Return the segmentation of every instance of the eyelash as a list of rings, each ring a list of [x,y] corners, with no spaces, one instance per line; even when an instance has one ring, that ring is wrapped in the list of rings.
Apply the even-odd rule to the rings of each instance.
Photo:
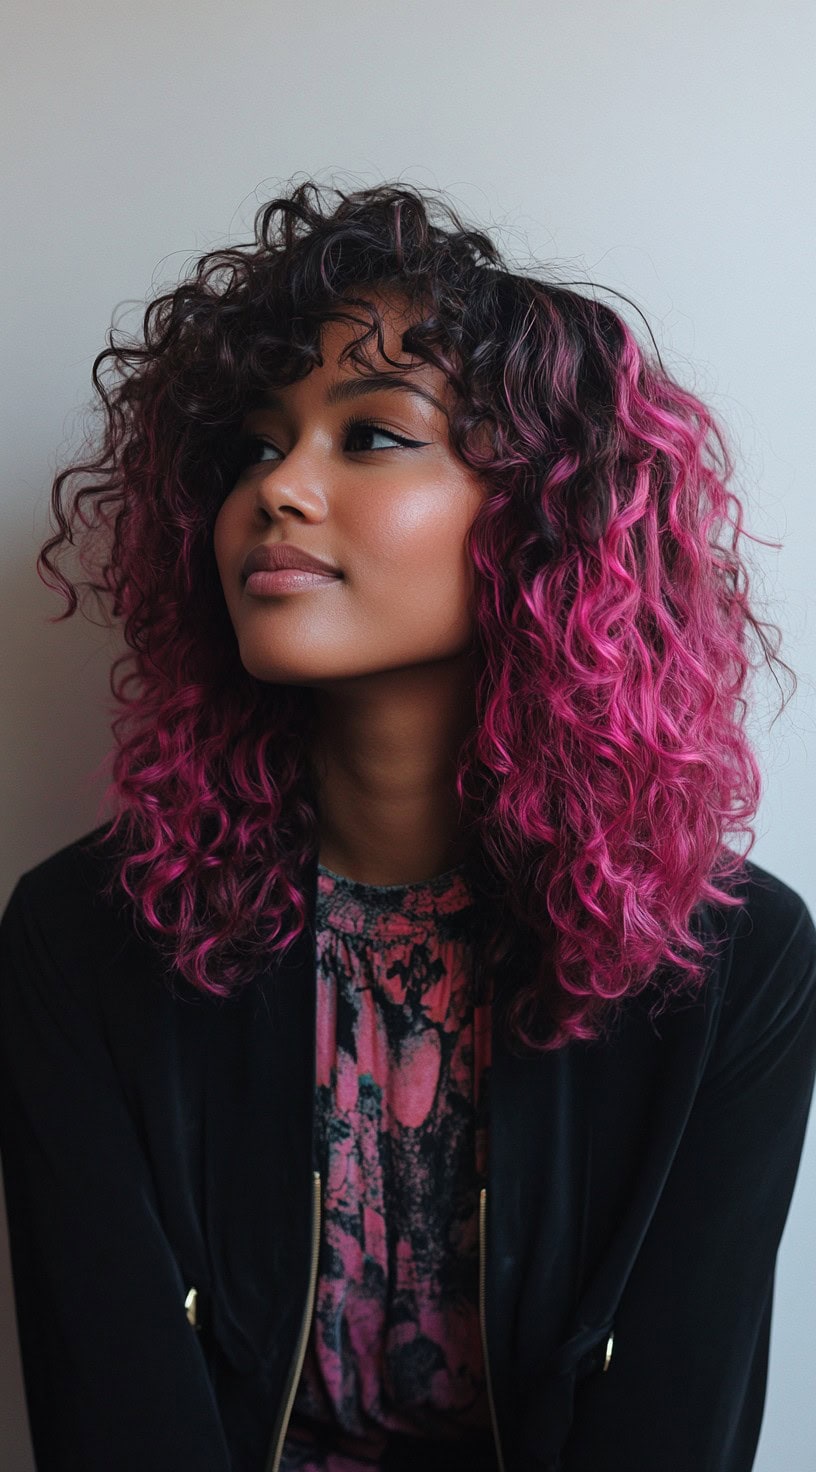
[[[413,440],[397,434],[385,426],[360,415],[351,415],[342,423],[341,430],[343,440],[353,428],[369,428],[387,436],[403,447],[414,448],[422,446],[427,442]],[[264,446],[277,450],[276,446],[270,441],[258,435],[249,435],[244,438],[243,452],[241,458],[243,464],[261,463],[253,460],[253,453],[257,447]],[[357,453],[379,453],[376,451],[361,451]]]

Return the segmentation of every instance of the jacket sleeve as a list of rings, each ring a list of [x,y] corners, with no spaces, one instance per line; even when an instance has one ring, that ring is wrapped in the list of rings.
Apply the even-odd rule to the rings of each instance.
[[[12,894],[0,924],[0,1143],[19,1338],[31,1435],[38,1472],[229,1472],[230,1459],[204,1356],[184,1308],[185,1286],[160,1221],[148,1166],[123,1097],[87,983],[48,951],[24,875]]]
[[[572,1428],[563,1455],[563,1472],[749,1472],[754,1464],[765,1400],[776,1258],[799,1167],[816,1070],[816,930],[805,903],[798,896],[798,916],[782,935],[748,934],[735,949],[716,1039],[677,1154],[615,1315],[613,1353],[606,1372],[593,1374],[577,1384]]]

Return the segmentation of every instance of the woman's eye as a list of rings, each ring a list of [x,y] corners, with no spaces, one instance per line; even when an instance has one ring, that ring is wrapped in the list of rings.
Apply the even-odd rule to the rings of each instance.
[[[420,442],[411,441],[371,422],[361,421],[351,421],[344,429],[347,445],[349,442],[369,441],[372,436],[383,438],[399,445],[414,446]],[[368,443],[364,443],[358,448],[367,449],[373,449],[376,447]],[[391,446],[385,445],[386,450]]]
[[[266,450],[272,452],[272,457],[278,454],[275,446],[257,436],[246,433],[240,433],[226,451],[225,466],[232,481],[241,479],[248,468],[257,463],[276,463],[274,457],[266,461],[265,454]]]
[[[275,456],[279,453],[271,443],[258,437],[252,436],[246,439],[242,459],[243,464],[256,463],[263,463],[263,452],[269,449]]]
[[[341,431],[344,447],[352,452],[362,452],[392,449],[396,446],[416,449],[428,443],[409,439],[372,422],[352,419],[343,426]],[[260,463],[274,464],[281,453],[272,442],[258,436],[248,435],[243,438],[240,460],[243,466]],[[372,439],[385,440],[385,444],[372,443]]]

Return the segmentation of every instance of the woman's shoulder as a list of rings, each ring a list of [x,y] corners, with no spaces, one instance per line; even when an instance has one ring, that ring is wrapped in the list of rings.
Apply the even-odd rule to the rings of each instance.
[[[710,1064],[714,1074],[723,1079],[740,1069],[759,1067],[763,1058],[768,1065],[801,1034],[813,1035],[816,1024],[816,926],[809,906],[798,891],[775,874],[752,861],[745,860],[746,875],[734,891],[745,903],[738,909],[719,906],[709,911],[714,918],[714,933],[725,939],[721,1009],[716,1047]]]
[[[103,824],[65,845],[26,870],[18,877],[3,911],[0,927],[6,931],[23,926],[29,934],[36,935],[46,948],[86,952],[121,939],[131,928],[132,907],[122,891],[106,892],[117,873],[116,846],[106,837],[110,824]]]
[[[816,949],[816,927],[808,904],[798,891],[777,875],[747,858],[744,862],[745,876],[735,888],[735,893],[743,902],[739,909],[720,905],[710,912],[717,917],[714,926],[716,934],[730,933],[735,948],[745,955],[750,953],[757,965],[764,966],[789,954],[788,964],[793,966],[812,957]]]
[[[94,865],[104,864],[106,860],[110,862],[113,852],[112,840],[106,838],[110,825],[105,823],[67,843],[21,873],[18,882],[25,882],[26,888],[35,889],[43,885],[48,887],[55,881],[63,881]]]

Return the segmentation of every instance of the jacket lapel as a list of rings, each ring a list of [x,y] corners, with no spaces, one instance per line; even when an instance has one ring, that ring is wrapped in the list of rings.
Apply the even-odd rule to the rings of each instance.
[[[488,1211],[487,1333],[495,1397],[507,1465],[528,1465],[530,1455],[556,1458],[570,1427],[575,1379],[601,1365],[620,1300],[682,1135],[705,1063],[721,987],[719,960],[714,960],[700,996],[675,1003],[653,1025],[646,1014],[658,995],[651,989],[623,1004],[608,1040],[573,1044],[556,1052],[518,1059],[507,1052],[494,1011],[494,1064],[491,1081]],[[692,922],[699,932],[709,924],[706,907]]]
[[[294,1346],[307,1288],[310,1252],[315,1032],[315,965],[313,924],[317,861],[315,856],[306,875],[309,923],[281,964],[264,970],[244,991],[224,1000],[210,1030],[205,1076],[204,1143],[204,1203],[205,1233],[214,1282],[213,1331],[237,1370],[249,1373],[261,1360],[286,1364]]]

